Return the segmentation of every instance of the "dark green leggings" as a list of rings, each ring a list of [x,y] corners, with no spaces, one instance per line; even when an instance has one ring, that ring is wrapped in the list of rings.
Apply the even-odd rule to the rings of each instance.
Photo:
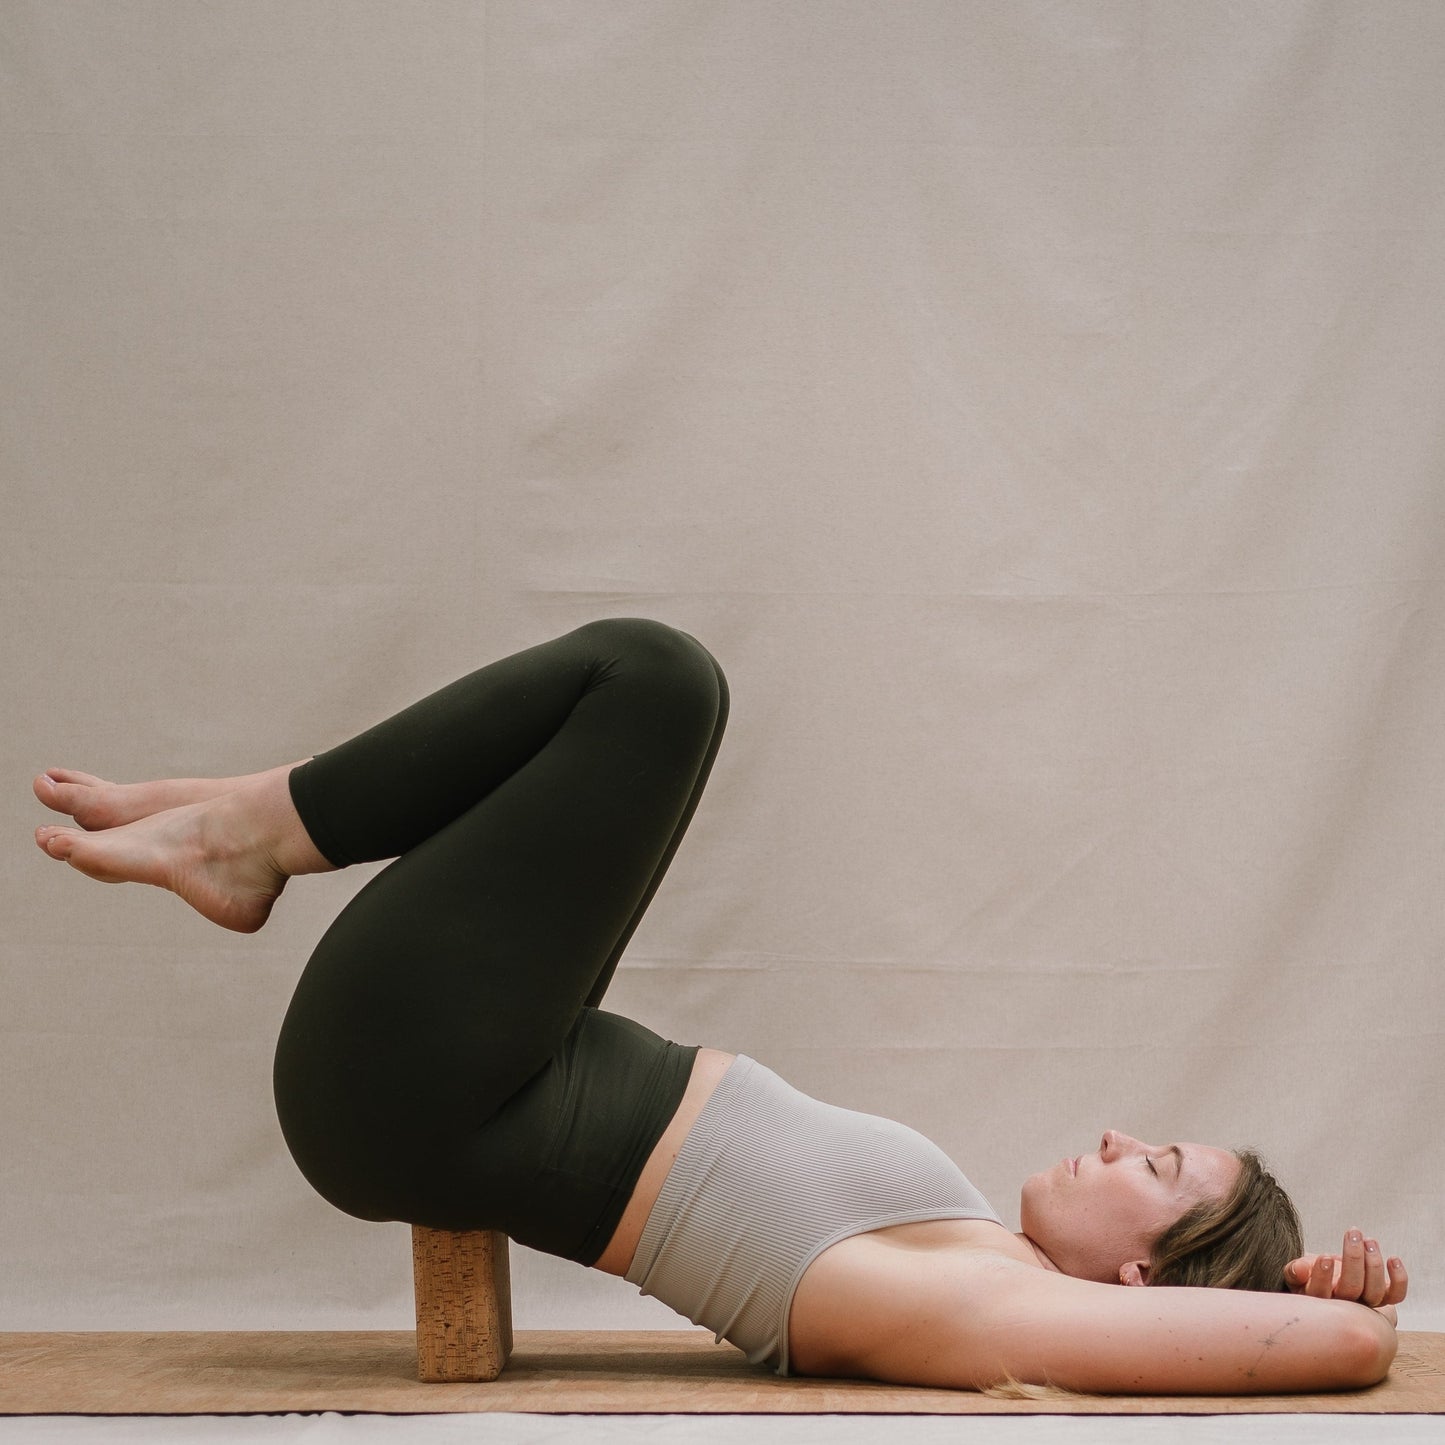
[[[626,945],[665,873],[699,800],[724,731],[729,693],[718,665],[693,638],[653,621],[618,619],[594,623],[475,672],[291,772],[291,795],[312,841],[336,865],[396,858],[358,893],[322,938],[299,981],[277,1041],[273,1084],[281,1128],[300,1170],[324,1198],[351,1215],[452,1229],[499,1228],[523,1244],[591,1265],[614,1232],[643,1165],[680,1103],[696,1053],[598,1006]]]

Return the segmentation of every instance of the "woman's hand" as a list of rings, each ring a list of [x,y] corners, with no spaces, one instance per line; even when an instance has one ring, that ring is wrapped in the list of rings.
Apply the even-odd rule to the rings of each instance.
[[[1398,1257],[1390,1257],[1387,1267],[1376,1240],[1362,1236],[1360,1231],[1352,1229],[1345,1234],[1341,1255],[1301,1256],[1285,1266],[1285,1281],[1290,1291],[1323,1298],[1335,1298],[1356,1301],[1378,1310],[1394,1325],[1396,1321],[1395,1305],[1405,1299],[1408,1283],[1404,1265]]]

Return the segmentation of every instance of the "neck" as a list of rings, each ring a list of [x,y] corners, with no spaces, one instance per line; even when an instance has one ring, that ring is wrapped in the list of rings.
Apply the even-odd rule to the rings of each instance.
[[[1015,1235],[1033,1254],[1042,1268],[1055,1272],[1063,1273],[1059,1268],[1036,1243],[1025,1234],[1021,1232]]]

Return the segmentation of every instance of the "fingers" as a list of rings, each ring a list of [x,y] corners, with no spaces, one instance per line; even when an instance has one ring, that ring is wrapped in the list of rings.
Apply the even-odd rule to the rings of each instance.
[[[1372,1307],[1379,1305],[1384,1301],[1389,1284],[1384,1262],[1376,1239],[1366,1239],[1363,1243],[1363,1285],[1359,1293],[1353,1297]]]
[[[1393,1256],[1386,1262],[1375,1239],[1365,1236],[1356,1228],[1345,1233],[1341,1255],[1300,1256],[1285,1266],[1285,1284],[1294,1293],[1302,1292],[1315,1297],[1353,1300],[1377,1309],[1392,1306],[1404,1300],[1408,1287],[1408,1277],[1402,1260]]]
[[[1292,1292],[1302,1291],[1307,1283],[1313,1266],[1314,1256],[1302,1256],[1290,1261],[1285,1267],[1284,1276],[1286,1287]]]
[[[1333,1255],[1320,1255],[1315,1257],[1305,1288],[1305,1293],[1314,1297],[1329,1298],[1334,1294],[1337,1261]]]
[[[1405,1268],[1398,1258],[1392,1259],[1388,1270],[1378,1241],[1361,1237],[1359,1230],[1351,1230],[1347,1236],[1345,1265],[1334,1293],[1341,1299],[1356,1299],[1375,1310],[1381,1305],[1396,1305],[1405,1298]],[[1358,1274],[1349,1253],[1358,1254]]]
[[[1366,1245],[1362,1233],[1355,1228],[1346,1232],[1342,1249],[1342,1266],[1335,1293],[1338,1297],[1358,1301],[1363,1297],[1367,1280],[1366,1261]],[[1377,1244],[1374,1249],[1373,1260],[1378,1274],[1380,1263]]]
[[[1402,1260],[1397,1257],[1391,1257],[1389,1261],[1390,1284],[1383,1303],[1389,1307],[1405,1300],[1408,1287],[1408,1277]]]
[[[1395,1304],[1404,1299],[1407,1279],[1402,1261],[1393,1256],[1387,1266],[1376,1239],[1363,1236],[1359,1230],[1349,1230],[1345,1236],[1340,1274],[1333,1291],[1334,1297],[1358,1301],[1371,1307]]]

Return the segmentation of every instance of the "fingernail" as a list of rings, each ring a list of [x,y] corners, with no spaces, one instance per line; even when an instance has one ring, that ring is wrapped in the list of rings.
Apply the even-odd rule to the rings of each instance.
[[[1367,1242],[1365,1247],[1367,1252],[1372,1253],[1378,1253],[1378,1244],[1372,1240]]]
[[[1351,1244],[1357,1244],[1361,1242],[1362,1236],[1359,1231],[1351,1231],[1349,1236]]]

